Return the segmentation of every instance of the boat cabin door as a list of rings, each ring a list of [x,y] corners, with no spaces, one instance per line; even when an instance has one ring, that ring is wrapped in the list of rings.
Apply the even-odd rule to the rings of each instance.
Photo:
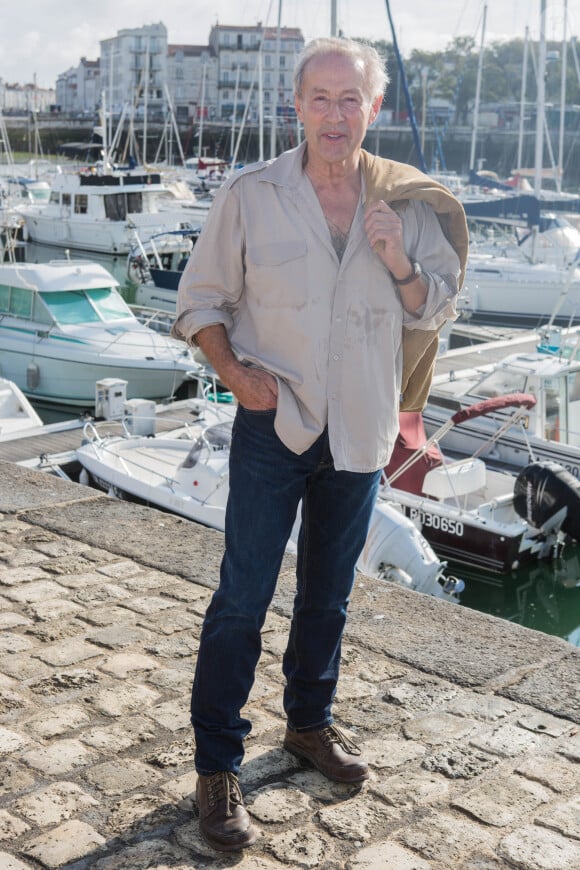
[[[580,448],[580,370],[543,379],[544,433],[546,438]]]

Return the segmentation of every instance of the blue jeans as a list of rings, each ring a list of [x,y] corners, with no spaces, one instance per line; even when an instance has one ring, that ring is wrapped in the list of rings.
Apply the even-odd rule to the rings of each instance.
[[[250,692],[261,651],[261,631],[276,585],[283,555],[302,499],[302,519],[297,552],[297,587],[287,648],[282,661],[286,683],[284,705],[289,728],[299,731],[317,730],[332,722],[331,709],[338,678],[342,638],[357,559],[364,545],[380,478],[380,471],[366,474],[334,470],[326,430],[306,452],[299,456],[285,447],[274,431],[274,412],[253,412],[239,407],[234,423],[230,459],[229,497],[226,514],[225,551],[220,570],[220,584],[212,598],[204,620],[192,692],[191,713],[196,742],[196,768],[201,775],[225,770],[237,773],[243,758],[243,741],[252,724],[240,715]]]

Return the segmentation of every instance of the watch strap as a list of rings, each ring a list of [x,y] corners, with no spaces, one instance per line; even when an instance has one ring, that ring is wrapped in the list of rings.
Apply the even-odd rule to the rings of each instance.
[[[412,266],[412,271],[408,275],[401,279],[398,279],[394,276],[392,276],[394,282],[399,286],[403,286],[408,284],[414,281],[418,277],[422,274],[422,269],[420,265],[417,261],[411,260]]]

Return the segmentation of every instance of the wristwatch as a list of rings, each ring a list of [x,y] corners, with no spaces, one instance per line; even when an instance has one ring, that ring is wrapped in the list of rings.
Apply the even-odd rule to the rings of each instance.
[[[398,279],[391,273],[394,282],[399,286],[403,286],[408,284],[416,280],[419,276],[423,274],[423,270],[419,262],[412,259],[411,258],[412,270],[409,275],[401,279]]]

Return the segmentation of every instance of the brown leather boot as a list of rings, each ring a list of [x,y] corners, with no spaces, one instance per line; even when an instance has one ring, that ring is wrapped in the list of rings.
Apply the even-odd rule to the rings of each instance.
[[[350,740],[334,724],[317,731],[297,732],[287,729],[283,746],[288,751],[300,759],[308,761],[329,779],[337,782],[350,783],[361,782],[369,777],[368,765],[363,761],[355,758],[361,754],[360,748]]]
[[[221,851],[230,851],[239,850],[251,845],[256,841],[257,833],[243,804],[243,800],[237,776],[231,772],[222,771],[206,776],[198,774],[196,790],[196,797],[199,813],[200,832],[208,843],[215,849]]]

